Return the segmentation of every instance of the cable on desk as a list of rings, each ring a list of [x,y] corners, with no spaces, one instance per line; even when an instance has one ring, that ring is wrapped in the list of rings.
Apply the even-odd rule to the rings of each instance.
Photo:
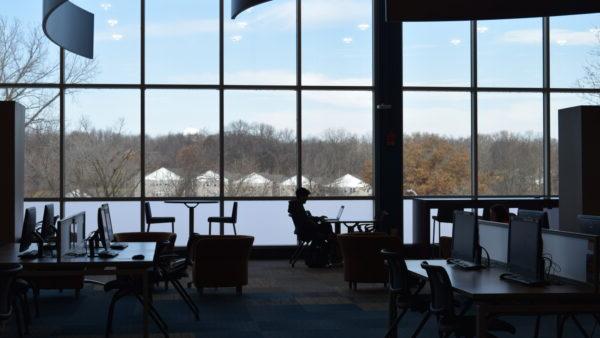
[[[479,247],[484,251],[485,251],[487,261],[487,265],[486,263],[485,268],[490,268],[490,256],[488,251],[482,246]]]

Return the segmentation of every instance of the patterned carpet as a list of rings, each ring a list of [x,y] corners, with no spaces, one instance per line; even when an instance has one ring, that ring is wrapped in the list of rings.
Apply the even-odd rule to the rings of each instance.
[[[348,338],[383,337],[387,320],[387,294],[382,285],[369,284],[359,285],[359,291],[350,291],[343,279],[342,269],[308,269],[301,262],[292,270],[285,261],[253,261],[250,265],[250,280],[242,296],[237,296],[234,289],[207,289],[202,296],[193,289],[188,290],[201,310],[201,318],[197,322],[172,287],[169,291],[159,290],[155,293],[155,306],[169,326],[170,337],[177,338],[203,337],[208,338],[242,337],[247,338],[343,337]],[[98,286],[86,285],[79,299],[75,299],[73,292],[42,291],[40,302],[41,317],[34,319],[29,337],[104,337],[104,330],[110,297]],[[119,302],[116,308],[113,337],[141,337],[141,305],[132,297]],[[534,319],[523,317],[506,319],[517,326],[518,334],[510,337],[532,337]],[[401,323],[398,337],[409,336],[419,319],[419,315],[409,313]],[[543,326],[540,337],[555,337],[554,320],[549,317],[542,321]],[[437,334],[433,319],[422,332],[421,337],[433,337]],[[1,337],[16,337],[12,321],[2,333]],[[580,336],[571,323],[567,325],[566,337]],[[589,331],[594,326],[588,318],[582,318]],[[152,324],[153,337],[163,337]]]

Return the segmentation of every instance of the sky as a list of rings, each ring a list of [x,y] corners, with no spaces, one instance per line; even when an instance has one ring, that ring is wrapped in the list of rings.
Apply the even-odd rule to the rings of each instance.
[[[217,84],[219,80],[219,25],[218,0],[147,0],[146,17],[146,83],[181,84]],[[302,5],[302,83],[308,85],[372,85],[372,29],[370,0],[303,0]],[[296,84],[296,8],[294,0],[274,0],[242,13],[236,20],[229,20],[230,1],[225,1],[224,64],[226,84],[291,85]],[[542,19],[480,21],[477,27],[479,85],[493,87],[540,87],[542,83]],[[469,22],[439,22],[435,23],[405,23],[404,28],[404,84],[410,86],[468,86],[470,81]],[[73,0],[74,3],[95,14],[95,49],[99,70],[94,83],[140,83],[140,6],[137,0]],[[150,135],[204,130],[218,132],[218,92],[214,90],[148,90],[146,96],[146,131]],[[600,14],[551,18],[551,84],[556,87],[576,87],[585,64],[593,60],[589,52],[598,46]],[[344,129],[360,135],[370,135],[372,131],[372,94],[368,92],[312,92],[302,93],[304,137],[318,136],[328,129]],[[458,137],[469,137],[470,97],[465,93],[429,92],[425,93],[407,92],[405,96],[405,132],[429,132]],[[78,90],[66,101],[67,129],[75,129],[83,116],[96,128],[113,128],[122,120],[126,132],[139,134],[139,90]],[[542,133],[542,103],[540,94],[490,94],[479,95],[479,131],[486,133],[502,130]],[[241,119],[251,122],[269,123],[278,128],[296,130],[296,96],[294,91],[226,91],[225,96],[225,123]],[[0,12],[3,16],[14,17],[34,27],[40,27],[42,0],[0,0]],[[565,106],[586,103],[580,95],[553,94],[551,105],[554,111]],[[58,49],[49,43],[49,62],[57,62]],[[48,81],[56,82],[58,73]],[[552,134],[557,134],[554,122]]]

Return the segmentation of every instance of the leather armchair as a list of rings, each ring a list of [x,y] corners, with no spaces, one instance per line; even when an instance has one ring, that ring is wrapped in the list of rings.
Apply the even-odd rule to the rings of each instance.
[[[200,293],[202,292],[204,287],[235,287],[238,294],[241,294],[243,286],[248,284],[248,262],[251,248],[255,237],[235,235],[233,236],[227,235],[225,236],[197,236],[193,248],[193,283]]]
[[[356,290],[358,283],[387,283],[389,277],[387,268],[384,262],[384,258],[380,253],[382,249],[397,252],[403,252],[403,241],[400,237],[388,235],[384,233],[352,233],[350,234],[337,235],[337,239],[341,249],[344,262],[344,280],[349,283],[350,288]]]

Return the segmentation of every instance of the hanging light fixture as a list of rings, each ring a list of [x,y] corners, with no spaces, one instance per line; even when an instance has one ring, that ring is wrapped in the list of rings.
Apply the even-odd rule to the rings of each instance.
[[[271,0],[230,0],[232,1],[231,6],[231,19],[235,19],[239,14],[248,9],[257,5],[270,1]]]
[[[481,0],[431,0],[417,1],[395,0],[386,0],[387,21],[437,21],[470,20],[502,19],[536,17],[579,14],[600,12],[600,0]]]
[[[93,56],[94,16],[95,15],[73,4],[67,0],[44,0],[43,5],[43,20],[42,27],[45,34],[50,40],[59,46],[69,51],[92,60]]]

